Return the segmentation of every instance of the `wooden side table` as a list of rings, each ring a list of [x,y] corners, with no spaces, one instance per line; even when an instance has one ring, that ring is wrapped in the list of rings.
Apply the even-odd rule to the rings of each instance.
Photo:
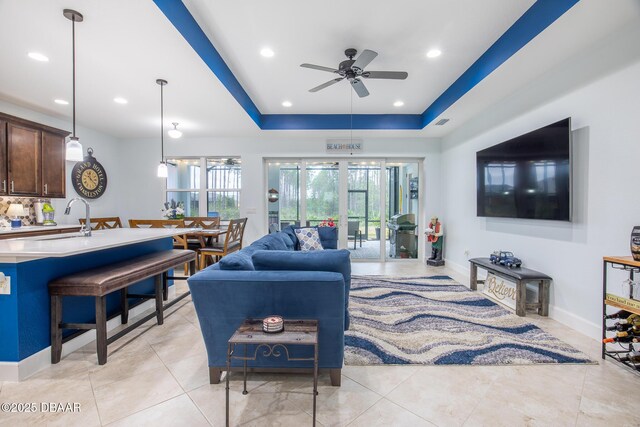
[[[285,355],[288,361],[313,361],[313,426],[316,426],[316,403],[318,376],[318,320],[284,320],[284,332],[272,334],[263,332],[262,327],[262,319],[246,319],[228,341],[226,385],[226,426],[229,427],[229,380],[232,359],[243,361],[243,395],[248,394],[247,387],[247,362],[256,360],[259,354],[265,357],[278,357]],[[314,356],[310,358],[290,358],[288,346],[300,346],[314,346]],[[254,346],[252,354],[248,354],[248,346]],[[243,351],[242,355],[236,354],[239,346]]]
[[[549,289],[552,278],[543,273],[525,268],[509,268],[498,264],[494,264],[487,258],[474,258],[469,260],[471,269],[470,274],[470,290],[477,290],[477,284],[482,282],[477,279],[477,271],[478,267],[486,270],[498,276],[516,281],[516,315],[525,317],[527,308],[536,310],[540,316],[548,316],[549,302]],[[538,285],[538,302],[530,304],[526,304],[526,283],[535,281]]]

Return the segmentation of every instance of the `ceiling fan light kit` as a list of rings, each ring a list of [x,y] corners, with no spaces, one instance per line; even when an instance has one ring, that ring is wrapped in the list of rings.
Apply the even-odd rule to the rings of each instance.
[[[369,92],[361,79],[382,79],[403,80],[408,77],[408,73],[401,71],[365,71],[365,67],[371,63],[379,54],[374,51],[366,49],[354,60],[353,58],[357,55],[357,49],[350,48],[345,50],[345,55],[349,58],[339,63],[338,69],[306,63],[300,65],[301,67],[338,74],[340,76],[309,90],[309,92],[317,92],[343,80],[347,79],[358,96],[362,98],[368,96]]]

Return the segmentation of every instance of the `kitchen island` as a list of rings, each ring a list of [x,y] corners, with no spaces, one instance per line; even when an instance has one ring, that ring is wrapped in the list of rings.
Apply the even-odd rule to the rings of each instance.
[[[0,381],[14,381],[23,379],[40,369],[48,365],[50,357],[50,300],[48,292],[48,283],[55,278],[157,252],[173,249],[173,236],[186,233],[187,229],[138,229],[122,228],[118,229],[94,231],[92,237],[84,237],[74,233],[0,240],[0,270],[5,279],[3,291],[0,295]],[[68,322],[85,323],[95,320],[94,302],[91,298],[81,297],[65,298],[64,317]],[[146,279],[130,287],[132,293],[148,293],[153,291],[153,279]],[[116,316],[120,311],[119,295],[113,294],[107,300],[107,311],[110,316]]]

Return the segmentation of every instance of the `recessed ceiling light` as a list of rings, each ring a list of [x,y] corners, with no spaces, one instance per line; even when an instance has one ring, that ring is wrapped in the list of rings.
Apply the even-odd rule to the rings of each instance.
[[[274,56],[274,52],[272,49],[265,47],[260,52],[260,54],[264,57],[272,57]]]
[[[404,104],[404,102],[399,100],[397,102],[396,100],[393,104],[394,107],[402,107]]]
[[[50,59],[46,56],[40,53],[36,52],[29,52],[28,55],[31,59],[42,62],[48,62],[49,60]]]
[[[55,99],[54,102],[60,105],[68,105],[69,103],[68,101],[61,99]]]
[[[283,101],[282,104],[283,107],[287,107],[287,108],[292,106],[292,103],[289,101]]]
[[[114,102],[118,103],[119,104],[126,104],[129,102],[124,98],[120,97],[116,97],[115,99],[114,97]]]
[[[441,55],[443,53],[438,49],[432,49],[428,51],[426,55],[429,58],[435,58]]]

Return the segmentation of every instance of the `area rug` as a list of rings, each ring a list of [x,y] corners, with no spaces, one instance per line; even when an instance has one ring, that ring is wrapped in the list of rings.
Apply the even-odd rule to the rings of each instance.
[[[436,365],[511,365],[573,363],[596,363],[584,354],[478,293],[470,290],[447,276],[413,277],[353,276],[350,301],[351,326],[345,333],[345,365],[413,364]]]

